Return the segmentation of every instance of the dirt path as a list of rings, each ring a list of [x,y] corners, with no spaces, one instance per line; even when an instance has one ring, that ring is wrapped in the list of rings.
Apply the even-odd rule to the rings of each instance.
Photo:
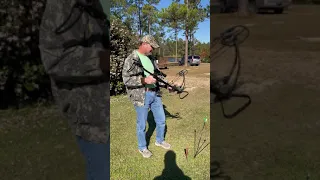
[[[210,64],[208,63],[203,63],[199,65],[201,66],[189,66],[186,68],[183,66],[173,66],[168,69],[161,70],[166,74],[167,74],[167,78],[169,81],[175,79],[178,72],[184,69],[188,71],[185,78],[186,88],[187,91],[192,90],[199,88],[207,89],[209,92],[210,82]],[[178,84],[182,82],[182,78],[180,78],[177,82]]]

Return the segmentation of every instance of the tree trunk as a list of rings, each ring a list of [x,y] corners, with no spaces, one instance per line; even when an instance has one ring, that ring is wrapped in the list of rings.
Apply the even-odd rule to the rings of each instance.
[[[185,65],[187,68],[188,64],[188,28],[187,23],[188,19],[188,15],[187,13],[187,18],[185,24],[186,24],[185,35],[185,42],[186,40],[185,49]],[[188,0],[186,0],[187,6],[187,11],[188,9],[189,4]]]
[[[178,59],[177,61],[177,53],[178,55],[177,51],[178,47],[177,46],[178,38],[177,34],[178,36],[177,29],[175,29],[176,43],[176,58],[175,58],[177,63]]]
[[[151,25],[150,20],[150,16],[149,14],[148,23],[148,30],[150,35],[151,33],[151,26],[150,23]]]
[[[193,31],[189,30],[188,35],[188,40],[189,38],[188,44],[189,42],[188,46],[188,50],[189,54],[193,55],[192,54],[192,41],[193,35],[192,37],[192,32]]]
[[[188,66],[188,30],[186,30],[185,35],[185,39],[186,37],[185,42],[186,40],[185,49],[185,66]]]
[[[163,46],[162,51],[162,56],[164,57],[165,46]]]
[[[192,36],[191,43],[191,54],[194,55],[194,33],[192,33],[191,36]]]
[[[142,10],[141,4],[141,0],[139,0],[138,14],[139,18],[138,16],[139,20],[139,29],[140,37],[142,37],[142,27],[141,12],[141,8]]]
[[[238,0],[238,15],[241,16],[247,16],[249,15],[249,11],[248,7],[249,3],[248,0]]]

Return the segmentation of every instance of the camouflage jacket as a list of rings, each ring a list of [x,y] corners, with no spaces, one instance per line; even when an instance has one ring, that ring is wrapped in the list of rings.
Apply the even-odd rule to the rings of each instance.
[[[75,135],[77,135],[89,141],[99,143],[107,143],[109,140],[109,119],[110,105],[109,99],[110,95],[109,86],[109,74],[103,73],[100,67],[99,51],[105,50],[102,35],[105,30],[98,19],[94,18],[87,13],[81,13],[78,8],[74,8],[75,0],[66,1],[64,0],[47,0],[46,6],[40,27],[39,38],[39,47],[41,54],[41,58],[45,69],[51,79],[52,91],[53,95],[58,106],[63,115],[67,118],[68,123]],[[69,19],[65,26],[69,26],[72,22],[77,22],[61,34],[56,34],[55,31],[66,19]],[[94,36],[101,36],[99,41],[86,42],[88,44],[78,44],[74,42]],[[95,6],[102,8],[98,0]],[[64,45],[69,44],[73,45],[68,48]],[[67,18],[72,10],[70,18]]]
[[[145,87],[141,82],[141,78],[145,77],[144,76],[143,69],[140,67],[134,64],[135,61],[140,61],[140,59],[138,55],[137,54],[137,50],[134,50],[125,60],[122,72],[123,81],[126,88],[127,94],[131,102],[136,106],[142,106],[144,105],[145,95]],[[154,66],[155,70],[159,70],[160,71],[158,67],[155,62],[151,60]],[[157,82],[157,86],[160,87],[165,87],[164,83]],[[157,76],[159,77],[165,81],[163,76]]]

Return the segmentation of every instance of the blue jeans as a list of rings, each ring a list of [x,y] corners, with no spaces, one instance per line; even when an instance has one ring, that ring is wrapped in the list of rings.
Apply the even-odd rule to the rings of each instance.
[[[136,111],[137,115],[136,130],[138,141],[138,146],[139,150],[141,150],[145,149],[147,144],[146,141],[146,135],[145,131],[148,114],[149,108],[152,111],[156,125],[156,141],[161,144],[164,140],[165,126],[165,115],[162,102],[161,97],[158,97],[156,92],[151,91],[147,91],[145,95],[145,102],[144,106],[135,106]]]
[[[81,151],[85,158],[86,162],[86,171],[87,180],[105,180],[110,179],[110,143],[104,144],[99,144],[87,141],[78,136],[77,137],[77,141]]]

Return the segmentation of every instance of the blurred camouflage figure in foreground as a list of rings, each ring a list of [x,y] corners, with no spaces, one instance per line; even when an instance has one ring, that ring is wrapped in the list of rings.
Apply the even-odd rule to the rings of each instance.
[[[109,31],[108,22],[105,11],[109,8],[107,2],[100,3],[98,0],[92,0],[90,4],[83,0],[47,0],[45,11],[42,20],[40,28],[39,49],[40,47],[42,61],[46,70],[50,77],[52,86],[52,92],[56,102],[60,110],[67,119],[68,123],[76,137],[80,148],[86,160],[88,180],[103,180],[110,179],[110,164],[109,119],[109,97],[109,65],[110,67]]]

